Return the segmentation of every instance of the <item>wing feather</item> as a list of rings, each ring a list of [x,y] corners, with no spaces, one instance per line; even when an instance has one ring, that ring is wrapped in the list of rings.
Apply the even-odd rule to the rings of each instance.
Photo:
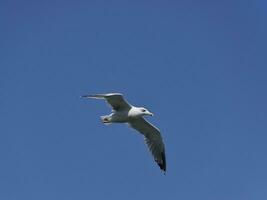
[[[116,111],[125,111],[130,110],[132,106],[125,100],[122,94],[118,93],[107,93],[109,94],[104,94],[86,95],[85,95],[81,97],[87,98],[104,99],[106,100],[108,104],[110,104],[113,110]]]
[[[143,118],[140,118],[132,120],[129,123],[131,127],[135,129],[145,136],[144,137],[145,143],[146,143],[156,162],[163,171],[166,171],[166,166],[165,149],[164,145],[159,129],[154,126]]]

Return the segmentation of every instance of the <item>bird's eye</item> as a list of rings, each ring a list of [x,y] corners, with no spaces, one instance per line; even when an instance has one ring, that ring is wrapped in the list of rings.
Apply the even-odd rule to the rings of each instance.
[[[146,110],[144,109],[142,109],[142,112],[146,112]]]

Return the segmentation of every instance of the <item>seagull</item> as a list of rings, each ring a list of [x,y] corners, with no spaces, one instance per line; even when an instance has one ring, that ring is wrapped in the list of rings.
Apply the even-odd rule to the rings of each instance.
[[[117,123],[127,123],[134,129],[141,133],[144,137],[145,142],[147,145],[154,158],[155,162],[159,165],[160,169],[166,172],[166,166],[165,149],[163,141],[160,132],[158,128],[154,126],[143,118],[147,115],[152,116],[154,115],[147,109],[143,107],[136,107],[130,104],[126,101],[121,93],[108,93],[106,94],[84,95],[80,97],[84,98],[103,99],[112,107],[112,113],[108,115],[100,116],[102,123],[106,124]]]

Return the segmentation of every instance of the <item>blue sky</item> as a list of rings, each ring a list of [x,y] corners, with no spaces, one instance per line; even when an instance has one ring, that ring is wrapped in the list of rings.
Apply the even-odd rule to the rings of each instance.
[[[242,200],[267,199],[267,105],[267,77],[266,37],[267,33],[266,1],[235,1],[113,1],[1,1],[0,8],[1,39],[0,58],[0,133],[0,199],[8,200],[109,199],[129,199]],[[154,162],[143,141],[142,137],[124,125],[102,126],[99,116],[111,112],[104,102],[93,100],[83,100],[78,97],[84,94],[104,93],[102,92],[122,92],[133,105],[148,107],[156,116],[147,118],[161,129],[166,146],[167,172],[165,177]]]

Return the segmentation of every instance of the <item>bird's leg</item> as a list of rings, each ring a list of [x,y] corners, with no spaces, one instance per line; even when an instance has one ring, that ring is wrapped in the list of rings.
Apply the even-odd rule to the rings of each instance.
[[[102,123],[106,124],[110,124],[111,123],[110,118],[110,116],[108,115],[104,116],[101,116],[101,119]]]

